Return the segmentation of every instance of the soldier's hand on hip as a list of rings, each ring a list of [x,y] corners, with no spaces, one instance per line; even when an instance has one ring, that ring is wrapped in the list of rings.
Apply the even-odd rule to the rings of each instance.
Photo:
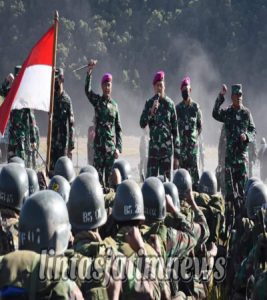
[[[114,155],[115,159],[118,159],[119,155],[119,150],[117,149],[115,149]]]
[[[247,137],[245,133],[242,133],[240,136],[241,141],[243,142],[247,140]]]
[[[224,96],[227,92],[227,88],[226,84],[223,84],[221,88],[220,95]]]
[[[179,160],[176,158],[174,158],[173,165],[173,170],[175,170],[179,168]]]

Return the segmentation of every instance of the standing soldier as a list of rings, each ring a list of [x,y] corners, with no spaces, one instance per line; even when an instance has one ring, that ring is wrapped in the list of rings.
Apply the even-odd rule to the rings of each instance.
[[[32,150],[34,150],[36,146],[36,137],[34,127],[36,124],[35,118],[33,110],[26,108],[20,109],[13,109],[10,114],[9,140],[8,151],[8,159],[14,156],[18,156],[25,160],[26,158],[26,152],[29,150],[28,147],[31,147]],[[15,77],[21,68],[21,66],[15,66]]]
[[[71,98],[69,96],[65,91],[63,86],[64,80],[64,73],[62,68],[57,68],[55,75],[55,89],[54,100],[53,119],[52,132],[51,153],[51,157],[50,166],[51,176],[54,169],[56,161],[62,156],[68,156],[71,160],[72,156],[72,151],[74,148],[74,117]]]
[[[180,139],[181,142],[180,157],[179,163],[181,168],[187,169],[192,177],[194,190],[197,190],[198,180],[199,182],[198,157],[198,138],[202,130],[202,116],[201,111],[198,104],[192,100],[191,95],[191,82],[189,77],[185,77],[182,82],[180,87],[183,99],[180,103],[176,105],[176,109]]]
[[[93,120],[93,125],[91,126],[89,126],[88,131],[87,149],[87,162],[89,165],[93,165],[94,157],[94,147],[95,129],[95,116]]]
[[[117,159],[122,150],[122,132],[118,107],[116,101],[111,98],[112,86],[112,76],[109,72],[103,75],[101,83],[103,95],[101,96],[94,93],[91,88],[92,72],[97,62],[97,61],[91,59],[88,65],[88,69],[85,86],[85,92],[90,102],[94,106],[95,112],[95,128],[94,151],[94,165],[99,174],[99,179],[102,186],[109,186],[108,180],[112,172],[112,167],[115,159]]]
[[[255,126],[249,109],[242,105],[242,84],[232,85],[232,93],[231,97],[232,101],[232,105],[225,109],[220,108],[222,104],[225,100],[224,96],[227,91],[226,85],[223,85],[221,90],[216,100],[213,110],[213,118],[225,124],[226,144],[225,169],[226,199],[226,201],[230,201],[233,203],[236,195],[238,194],[242,197],[244,193],[244,186],[248,176],[248,168],[247,164],[248,160],[248,143],[254,141],[256,132]]]
[[[146,176],[147,165],[148,157],[149,138],[148,135],[148,127],[145,127],[143,130],[143,134],[140,139],[139,150],[140,159],[139,168],[140,182],[142,182]]]
[[[140,124],[141,128],[145,128],[148,124],[150,130],[149,153],[148,158],[147,177],[153,176],[166,175],[170,180],[171,160],[172,155],[174,151],[174,169],[178,168],[179,150],[179,137],[177,127],[177,120],[174,103],[165,93],[165,74],[163,71],[159,71],[154,75],[153,83],[155,95],[146,102],[145,106],[140,119]]]

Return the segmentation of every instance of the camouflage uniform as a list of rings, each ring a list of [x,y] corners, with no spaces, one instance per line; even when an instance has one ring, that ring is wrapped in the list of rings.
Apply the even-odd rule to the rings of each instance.
[[[207,240],[208,243],[213,242],[217,243],[219,242],[220,234],[222,230],[224,218],[224,200],[222,196],[223,195],[217,194],[210,196],[204,193],[200,193],[194,192],[195,201],[200,208],[204,214],[207,221],[207,223],[209,227],[210,235],[208,241]]]
[[[95,118],[96,126],[95,130],[94,149],[94,165],[97,170],[99,174],[99,179],[101,184],[104,185],[103,177],[105,172],[105,185],[109,187],[108,180],[111,174],[112,166],[115,160],[114,155],[116,148],[121,154],[122,148],[122,132],[119,112],[118,107],[116,101],[110,98],[108,99],[93,92],[91,86],[91,81],[92,75],[87,74],[85,86],[85,92],[90,102],[94,106],[95,112]]]
[[[267,271],[263,272],[256,281],[254,287],[253,293],[252,300],[265,300],[267,297]]]
[[[19,156],[24,160],[26,160],[26,154],[29,149],[28,148],[31,143],[36,143],[36,134],[34,128],[36,124],[35,118],[33,110],[28,108],[24,108],[19,110],[17,109],[12,110],[10,114],[9,142],[8,149],[8,153],[9,157],[15,156]]]
[[[47,274],[51,276],[52,271],[58,273],[59,278],[53,279],[46,278],[42,281],[39,277],[39,270],[45,266],[40,265],[46,260],[41,258],[40,254],[30,251],[16,251],[14,252],[0,257],[0,262],[1,266],[0,273],[0,298],[7,299],[26,299],[71,299],[82,300],[83,298],[81,292],[75,283],[69,279],[64,279],[63,274],[65,270],[60,269],[62,268],[54,265],[49,267],[50,269]]]
[[[248,286],[248,281],[250,276],[252,275],[257,279],[265,271],[266,271],[266,240],[264,240],[263,235],[260,235],[256,244],[251,250],[247,257],[242,263],[240,267],[239,272],[236,273],[234,284],[235,289],[237,294],[243,294],[245,297],[244,293],[245,293]]]
[[[224,96],[220,94],[219,95],[216,100],[213,110],[213,116],[216,120],[225,124],[226,139],[227,143],[226,147],[225,168],[226,199],[227,201],[233,199],[236,191],[236,185],[238,188],[237,190],[241,196],[243,196],[244,190],[244,186],[248,176],[248,168],[247,164],[248,160],[248,143],[254,141],[256,132],[254,123],[249,109],[242,105],[240,109],[235,109],[232,105],[225,109],[221,109],[220,107],[224,101]],[[246,142],[242,142],[240,136],[243,132],[247,138]]]
[[[30,150],[30,145],[28,145],[27,149],[28,149],[27,153],[27,157],[26,166],[35,170],[36,168],[36,161],[37,151],[39,151],[40,141],[40,136],[39,129],[37,125],[34,126],[34,127],[36,138],[36,149],[32,150]]]
[[[50,170],[54,170],[55,164],[59,157],[68,155],[68,153],[74,149],[74,117],[71,98],[69,96],[65,91],[59,96],[56,92],[54,98],[53,120],[51,150],[51,155]]]
[[[114,238],[108,238],[105,240],[113,246],[116,246],[118,251],[124,255],[133,266],[134,269],[127,280],[123,282],[123,287],[122,285],[124,299],[137,299],[142,295],[147,297],[146,292],[145,286],[143,281],[144,279],[140,281],[140,274],[137,273],[145,274],[142,272],[146,272],[146,274],[154,274],[147,280],[148,284],[153,287],[153,295],[150,299],[161,299],[161,294],[163,290],[166,286],[162,280],[161,284],[157,279],[157,277],[153,280],[149,279],[151,278],[158,275],[162,279],[163,277],[164,267],[162,264],[158,264],[157,270],[152,269],[155,265],[150,265],[152,259],[158,257],[157,252],[148,244],[144,242],[145,251],[147,252],[147,256],[145,262],[141,259],[145,258],[138,255],[131,247],[126,241],[126,234],[129,230],[129,226],[125,226],[120,228],[118,232]],[[147,269],[148,267],[151,273],[147,273]],[[157,271],[157,274],[152,273]],[[143,262],[140,264],[141,260]],[[144,267],[144,262],[146,265]],[[142,269],[139,268],[142,266]]]
[[[77,253],[90,258],[95,259],[103,257],[105,258],[105,270],[111,270],[112,262],[118,252],[104,241],[100,241],[95,238],[93,232],[87,231],[83,231],[76,234],[74,239],[73,250]],[[77,283],[81,290],[85,299],[100,299],[102,300],[109,299],[108,296],[107,289],[104,282],[105,277],[103,280],[96,281],[85,281],[80,283]]]
[[[172,100],[168,97],[164,95],[164,98],[159,100],[159,106],[157,111],[155,115],[151,115],[150,112],[154,102],[159,97],[156,95],[151,98],[152,99],[147,100],[143,111],[140,120],[140,124],[141,128],[145,128],[149,124],[150,133],[149,150],[147,172],[147,177],[154,176],[158,176],[158,171],[160,175],[166,175],[170,180],[171,160],[171,156],[174,151],[174,158],[179,159],[179,137],[177,127],[177,119],[174,104]]]
[[[194,190],[196,188],[199,180],[198,159],[198,138],[201,132],[202,128],[202,116],[201,111],[198,104],[190,99],[189,105],[184,101],[182,101],[176,105],[176,109],[180,139],[180,156],[179,163],[180,167],[188,170],[192,178]]]

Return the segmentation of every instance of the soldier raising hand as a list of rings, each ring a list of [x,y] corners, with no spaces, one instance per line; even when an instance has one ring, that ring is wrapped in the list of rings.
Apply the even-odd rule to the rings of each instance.
[[[100,181],[103,186],[109,186],[108,181],[109,177],[110,177],[114,160],[118,158],[122,150],[122,132],[118,107],[117,102],[111,98],[113,76],[109,73],[105,73],[103,76],[101,81],[102,95],[95,94],[91,88],[92,72],[98,61],[91,59],[88,64],[88,68],[85,85],[85,92],[89,102],[93,105],[95,112],[95,128],[94,151],[94,165],[98,172]]]

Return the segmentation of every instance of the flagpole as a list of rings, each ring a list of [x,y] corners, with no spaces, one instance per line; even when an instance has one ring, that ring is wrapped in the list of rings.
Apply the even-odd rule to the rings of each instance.
[[[48,125],[47,146],[47,157],[46,161],[47,169],[46,167],[47,173],[47,177],[50,170],[50,159],[51,149],[52,129],[53,114],[54,104],[54,96],[55,76],[56,56],[57,45],[58,33],[58,26],[59,16],[58,11],[55,11],[54,20],[54,29],[55,27],[54,42],[53,55],[52,70],[51,85],[50,104],[49,116]]]

